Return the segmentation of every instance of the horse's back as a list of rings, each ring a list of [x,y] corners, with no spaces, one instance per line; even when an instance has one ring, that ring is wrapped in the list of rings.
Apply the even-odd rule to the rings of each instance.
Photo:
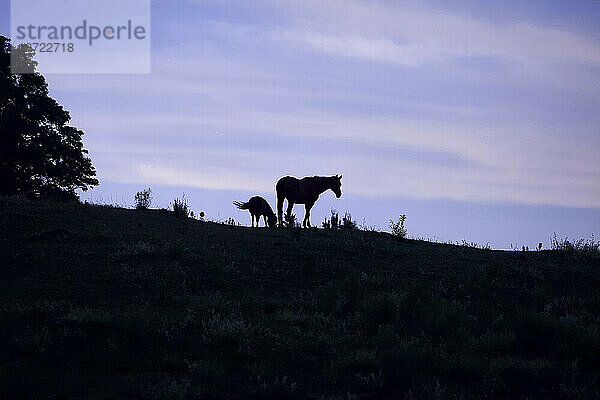
[[[295,177],[289,176],[284,176],[277,181],[276,187],[280,187],[285,186],[299,182],[299,179]]]
[[[276,190],[278,193],[283,191],[286,192],[291,188],[292,188],[296,187],[299,183],[301,181],[297,178],[290,176],[285,176],[281,178],[277,182],[276,186]]]
[[[253,210],[256,214],[260,213],[262,214],[266,213],[270,211],[272,214],[272,209],[270,205],[267,200],[260,196],[254,196],[249,199],[248,203],[249,205],[251,210]]]
[[[254,196],[249,199],[248,204],[255,207],[262,204],[262,200],[264,200],[262,197],[258,196]]]
[[[249,203],[257,205],[269,205],[267,200],[260,196],[254,196],[250,198]]]

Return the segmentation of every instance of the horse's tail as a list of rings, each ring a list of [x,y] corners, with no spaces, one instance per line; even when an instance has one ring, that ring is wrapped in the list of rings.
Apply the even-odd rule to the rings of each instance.
[[[240,209],[244,210],[249,208],[249,204],[246,202],[244,202],[234,201],[233,204],[234,205],[239,209]]]

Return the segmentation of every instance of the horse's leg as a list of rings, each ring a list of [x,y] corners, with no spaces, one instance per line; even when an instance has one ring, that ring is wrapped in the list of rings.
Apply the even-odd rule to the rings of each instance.
[[[310,212],[314,204],[315,203],[309,203],[305,204],[305,216],[303,222],[303,227],[311,227],[310,220]]]
[[[283,210],[284,196],[277,193],[277,206],[278,220],[279,226],[283,226],[283,217],[282,219]]]
[[[306,228],[307,219],[309,214],[309,210],[308,205],[305,205],[305,214],[303,219],[303,223],[302,224],[303,228]]]
[[[293,209],[294,203],[292,202],[288,199],[287,213],[285,214],[289,217],[290,217]]]

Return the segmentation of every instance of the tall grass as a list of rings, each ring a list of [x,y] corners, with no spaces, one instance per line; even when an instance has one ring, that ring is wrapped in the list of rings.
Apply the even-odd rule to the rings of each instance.
[[[187,200],[185,196],[185,194],[183,194],[181,198],[175,198],[171,204],[171,208],[175,216],[182,218],[188,218],[190,215],[191,211],[188,205]]]
[[[146,190],[140,191],[137,192],[134,198],[134,205],[136,209],[147,209],[150,207],[152,200],[152,192],[151,188],[147,188]]]

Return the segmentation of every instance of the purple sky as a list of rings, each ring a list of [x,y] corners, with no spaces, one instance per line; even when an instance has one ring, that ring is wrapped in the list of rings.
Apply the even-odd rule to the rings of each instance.
[[[600,15],[600,2],[450,2],[270,1],[243,2],[182,0],[152,2],[152,74],[143,75],[46,75],[52,95],[72,113],[72,123],[83,130],[101,185],[81,198],[132,204],[134,192],[151,185],[157,206],[166,206],[175,195],[185,192],[192,208],[218,220],[231,216],[249,225],[250,217],[231,206],[231,200],[243,200],[258,192],[275,205],[274,183],[282,175],[343,174],[343,197],[337,200],[331,192],[321,197],[311,215],[316,226],[331,209],[348,210],[360,221],[387,230],[387,221],[405,212],[410,236],[457,241],[464,239],[507,249],[512,244],[534,247],[554,234],[578,238],[600,233]],[[8,34],[8,0],[0,0],[0,34]],[[294,212],[303,216],[301,205]]]

